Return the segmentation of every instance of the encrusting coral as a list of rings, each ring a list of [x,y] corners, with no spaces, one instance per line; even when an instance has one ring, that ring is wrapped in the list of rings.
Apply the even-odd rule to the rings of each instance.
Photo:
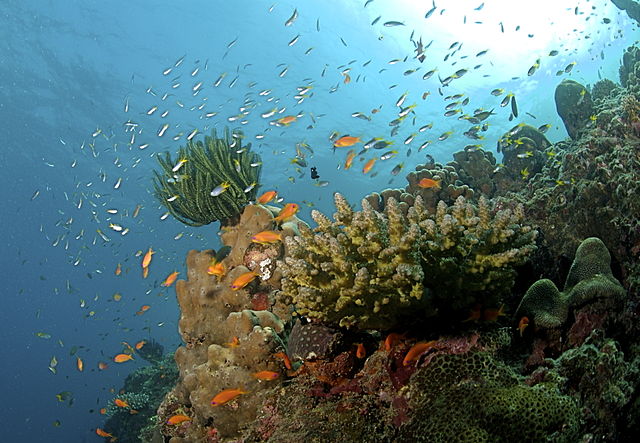
[[[581,243],[576,252],[575,257],[566,280],[563,292],[560,292],[553,282],[547,279],[539,280],[533,284],[525,294],[516,313],[516,317],[526,316],[533,321],[536,326],[542,328],[553,328],[562,325],[566,320],[569,309],[578,307],[597,298],[608,297],[622,297],[627,293],[620,283],[613,277],[610,266],[611,257],[604,243],[599,238],[588,238]]]
[[[477,206],[460,197],[449,207],[441,200],[434,215],[427,211],[420,196],[416,196],[414,204],[403,214],[394,198],[389,198],[383,212],[375,211],[366,199],[362,201],[362,211],[354,211],[342,195],[335,194],[336,211],[333,222],[316,210],[311,215],[318,225],[314,230],[301,226],[300,236],[286,238],[286,258],[278,264],[282,272],[282,293],[291,298],[298,314],[335,326],[351,328],[384,330],[397,326],[401,319],[411,317],[418,320],[444,312],[469,311],[477,305],[487,308],[497,307],[512,286],[515,275],[513,267],[523,263],[534,248],[535,232],[522,224],[522,209],[493,211],[486,199],[481,198]]]
[[[188,141],[186,146],[180,148],[174,160],[169,152],[156,156],[162,171],[154,171],[154,193],[159,202],[178,220],[190,226],[202,226],[218,220],[224,222],[240,213],[245,206],[255,198],[261,169],[260,155],[250,151],[251,145],[241,146],[242,133],[230,133],[227,129],[223,138],[217,138],[215,131],[203,141]]]

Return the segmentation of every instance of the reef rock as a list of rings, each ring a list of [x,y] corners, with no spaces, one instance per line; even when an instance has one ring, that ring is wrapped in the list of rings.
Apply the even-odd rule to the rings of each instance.
[[[555,101],[557,111],[562,120],[569,135],[573,139],[579,138],[579,132],[583,130],[587,126],[590,121],[590,117],[594,114],[591,96],[588,90],[581,84],[572,80],[565,79],[556,87],[555,94]]]

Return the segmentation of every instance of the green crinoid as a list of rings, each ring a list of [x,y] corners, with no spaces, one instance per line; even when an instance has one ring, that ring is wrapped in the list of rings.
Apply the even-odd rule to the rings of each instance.
[[[215,129],[210,136],[205,136],[204,141],[188,141],[186,145],[180,148],[175,159],[167,152],[157,156],[161,169],[154,171],[154,194],[160,202],[176,219],[189,226],[202,226],[218,220],[224,223],[241,212],[244,207],[256,197],[261,168],[260,156],[250,151],[251,145],[241,146],[242,134],[225,129],[224,138],[217,138]],[[228,185],[224,192],[212,197],[211,192],[223,184]],[[179,162],[183,162],[182,167],[176,168]]]

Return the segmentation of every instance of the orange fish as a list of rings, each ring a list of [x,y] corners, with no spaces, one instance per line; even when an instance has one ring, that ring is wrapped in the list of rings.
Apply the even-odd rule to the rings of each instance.
[[[98,366],[99,370],[106,370],[108,368],[108,364],[102,361],[98,363]]]
[[[226,389],[217,394],[211,401],[211,406],[219,406],[224,404],[236,398],[240,395],[249,393],[241,389]]]
[[[118,276],[120,275],[122,271],[121,265],[122,264],[118,263],[116,268],[114,272],[116,276]]]
[[[141,340],[135,344],[135,348],[136,350],[140,350],[147,342],[145,340]]]
[[[95,431],[98,436],[105,437],[109,437],[113,438],[114,436],[110,433],[107,432],[100,428],[97,428],[96,431]]]
[[[277,372],[267,370],[263,370],[252,374],[255,378],[262,380],[274,380],[276,379],[281,375]]]
[[[152,307],[149,305],[145,305],[141,306],[140,310],[136,312],[137,315],[141,315],[145,312],[149,310]]]
[[[174,272],[167,276],[163,283],[162,282],[161,286],[166,287],[170,287],[176,280],[179,273],[178,271],[174,271]]]
[[[184,422],[192,420],[191,419],[191,418],[185,415],[179,414],[171,416],[167,421],[167,424],[174,425],[180,424]]]
[[[119,354],[114,357],[114,361],[117,363],[123,363],[130,360],[133,360],[133,356],[129,354]]]
[[[225,343],[224,346],[232,348],[240,345],[239,338],[236,336],[234,336],[231,341],[232,342]]]
[[[521,338],[523,335],[523,333],[526,328],[529,324],[529,320],[528,317],[524,316],[520,319],[518,326],[518,328]]]
[[[225,275],[226,271],[225,265],[221,262],[217,263],[215,259],[212,259],[207,269],[207,273],[210,275],[214,275],[220,278],[221,278]]]
[[[366,162],[362,170],[363,173],[366,174],[372,169],[375,163],[376,159],[377,158],[372,158]]]
[[[295,203],[288,203],[282,208],[278,214],[273,220],[278,222],[285,221],[293,216],[297,213],[299,209],[299,205]]]
[[[343,73],[344,77],[344,81],[343,79],[344,84],[346,84],[350,83],[351,79],[350,75],[347,73]]]
[[[428,178],[424,178],[419,181],[418,186],[424,189],[433,188],[440,189],[440,184],[441,180],[435,180]]]
[[[485,309],[483,312],[482,319],[485,321],[497,321],[498,317],[506,315],[504,311],[505,304],[504,306],[504,304],[499,307],[500,308],[495,308]]]
[[[482,305],[476,304],[472,310],[471,310],[468,318],[462,321],[463,322],[476,321],[480,319],[482,314],[482,311],[481,306]]]
[[[405,356],[403,362],[403,366],[407,366],[412,363],[417,362],[420,357],[430,349],[434,347],[437,341],[433,340],[428,342],[419,342],[412,346]]]
[[[393,332],[392,332],[387,335],[387,336],[384,342],[384,347],[387,352],[391,351],[391,350],[401,339],[405,337],[405,334],[401,334]]]
[[[149,269],[148,267],[144,267],[143,270],[143,278],[145,279],[147,278],[149,273]]]
[[[286,369],[290,370],[292,369],[292,365],[290,360],[286,353],[282,352],[278,352],[273,355],[276,357],[282,359]]]
[[[100,414],[105,415],[106,413],[106,408],[102,408],[99,410]]]
[[[77,367],[78,371],[82,372],[84,368],[84,365],[82,359],[79,357],[77,357]]]
[[[148,251],[145,254],[143,258],[141,266],[143,267],[141,268],[147,268],[150,264],[152,259],[152,255],[156,252],[151,249],[151,246]]]
[[[348,147],[360,142],[362,141],[359,137],[355,137],[346,135],[341,137],[334,141],[333,146],[336,147]]]
[[[362,343],[358,343],[357,345],[356,356],[357,358],[361,359],[366,357],[366,350],[363,344]]]
[[[252,242],[257,243],[264,245],[271,244],[282,240],[282,234],[278,232],[272,231],[263,231],[258,233],[252,237]]]
[[[119,407],[126,408],[130,408],[130,405],[125,401],[118,398],[117,398],[115,399],[114,400],[114,404]]]
[[[277,194],[277,191],[273,190],[269,191],[267,191],[257,198],[257,202],[261,204],[266,204],[275,198]]]
[[[350,150],[347,154],[346,161],[345,159],[344,169],[347,170],[351,168],[354,159],[356,155],[356,153],[354,150]]]
[[[230,288],[235,291],[243,288],[255,279],[259,275],[251,271],[242,274],[234,280]]]
[[[277,121],[279,124],[287,126],[296,121],[298,117],[297,116],[289,115],[290,116],[285,116],[281,118],[280,117]]]

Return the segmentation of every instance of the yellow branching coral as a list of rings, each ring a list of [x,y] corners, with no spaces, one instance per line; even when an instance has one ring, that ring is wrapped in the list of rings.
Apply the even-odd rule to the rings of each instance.
[[[318,226],[314,230],[301,225],[300,236],[286,238],[286,258],[278,264],[282,272],[282,292],[291,298],[298,313],[329,324],[362,329],[388,329],[398,325],[402,318],[425,318],[439,313],[472,309],[476,304],[495,308],[512,285],[515,274],[513,266],[523,263],[534,248],[535,233],[530,227],[522,225],[523,209],[492,211],[486,199],[481,198],[477,207],[460,196],[451,207],[440,201],[435,214],[431,215],[418,195],[405,216],[394,198],[389,198],[383,212],[376,212],[365,198],[362,202],[362,211],[354,211],[341,194],[335,194],[336,213],[333,221],[316,211],[311,214]]]
[[[312,212],[312,217],[318,226],[312,230],[300,224],[300,236],[286,238],[286,259],[279,264],[283,274],[282,287],[284,294],[291,296],[299,314],[319,319],[327,323],[363,329],[386,329],[395,325],[401,315],[407,314],[422,304],[424,275],[420,263],[418,243],[420,233],[418,225],[409,226],[405,223],[394,199],[390,199],[384,213],[375,212],[367,201],[362,202],[363,211],[354,212],[342,195],[335,193],[336,211],[333,222],[316,210]]]

